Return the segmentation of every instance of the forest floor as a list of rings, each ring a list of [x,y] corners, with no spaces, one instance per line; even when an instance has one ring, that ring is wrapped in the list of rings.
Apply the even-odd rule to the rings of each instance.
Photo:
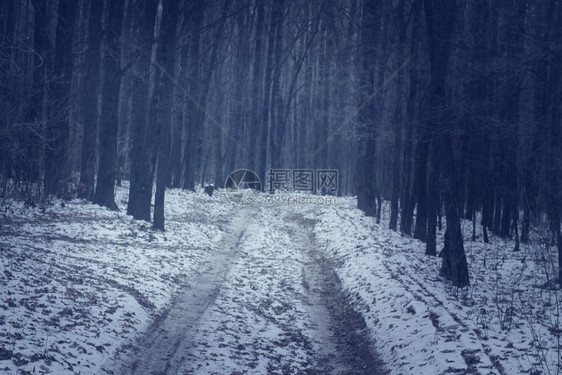
[[[385,229],[358,211],[353,198],[339,198],[327,205],[272,204],[265,196],[248,206],[237,206],[219,190],[213,197],[171,189],[167,195],[167,232],[153,231],[147,223],[132,220],[123,212],[126,206],[126,188],[118,188],[117,202],[122,212],[113,212],[79,200],[32,208],[7,200],[0,230],[0,372],[8,374],[54,373],[59,374],[294,374],[384,374],[436,374],[459,373],[490,374],[558,374],[560,353],[560,292],[551,286],[557,260],[547,245],[524,246],[514,254],[512,242],[491,237],[491,244],[470,240],[470,221],[464,231],[472,284],[469,288],[455,289],[438,277],[440,259],[423,256],[423,243]],[[543,236],[534,232],[535,244]]]

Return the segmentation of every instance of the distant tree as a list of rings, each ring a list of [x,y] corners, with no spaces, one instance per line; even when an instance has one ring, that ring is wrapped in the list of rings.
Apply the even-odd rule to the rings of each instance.
[[[189,32],[190,38],[189,43],[183,47],[188,55],[189,64],[183,77],[182,82],[186,83],[186,88],[190,96],[187,101],[186,108],[186,122],[187,126],[186,133],[189,136],[184,148],[182,189],[194,190],[196,181],[196,173],[200,160],[199,156],[202,152],[202,120],[204,120],[204,115],[198,105],[204,107],[206,103],[202,102],[201,89],[201,67],[202,63],[201,58],[201,28],[204,18],[206,3],[205,1],[192,3],[192,20]],[[209,71],[214,67],[208,66]]]
[[[261,105],[260,101],[263,95],[263,57],[265,34],[264,36],[265,20],[265,2],[259,0],[255,5],[255,16],[256,20],[255,33],[255,38],[253,54],[254,59],[253,63],[252,80],[251,82],[253,95],[250,96],[251,110],[251,128],[249,140],[249,168],[255,171],[258,161],[257,155],[258,153],[258,141],[262,123],[260,118],[261,110],[260,112]]]
[[[275,33],[277,26],[281,21],[281,16],[277,10],[278,6],[278,0],[273,1],[270,19],[270,22],[267,28],[267,48],[265,66],[265,70],[263,86],[263,98],[260,104],[262,106],[260,123],[259,124],[259,132],[260,136],[258,156],[258,176],[262,181],[266,181],[266,174],[270,142],[270,110],[272,90],[272,81],[274,61],[274,53]]]

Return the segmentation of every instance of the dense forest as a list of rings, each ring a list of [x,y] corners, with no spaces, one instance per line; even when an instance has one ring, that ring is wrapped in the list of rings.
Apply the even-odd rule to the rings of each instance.
[[[443,256],[442,274],[459,287],[469,283],[460,222],[467,219],[482,227],[485,242],[489,234],[514,239],[515,249],[532,240],[530,233],[537,226],[548,228],[549,241],[558,246],[562,282],[562,3],[558,0],[403,0],[381,1],[359,0],[9,0],[0,2],[0,185],[2,197],[17,196],[33,205],[55,196],[70,198],[77,196],[116,210],[115,185],[129,180],[128,214],[164,229],[165,188],[193,189],[204,184],[222,187],[227,174],[241,167],[255,171],[264,182],[270,168],[327,168],[339,170],[339,194],[356,195],[359,208],[380,222],[383,203],[390,200],[390,222],[382,224],[426,242],[426,254]],[[444,249],[437,249],[436,232],[446,222]]]

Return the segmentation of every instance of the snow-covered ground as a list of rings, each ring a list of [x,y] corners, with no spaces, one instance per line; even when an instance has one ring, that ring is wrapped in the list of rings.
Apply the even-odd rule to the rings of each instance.
[[[216,262],[177,297],[172,306],[131,349],[120,354],[114,363],[104,365],[104,371],[110,374],[285,374],[307,373],[314,374],[380,374],[379,363],[374,355],[364,326],[358,325],[351,309],[347,308],[339,282],[333,275],[333,271],[314,258],[314,247],[311,239],[313,223],[302,220],[302,216],[287,210],[257,204],[249,207],[242,206],[233,217],[232,224],[215,255]]]
[[[475,373],[480,374],[558,374],[560,292],[545,287],[553,276],[553,255],[546,246],[523,247],[519,253],[512,253],[513,244],[492,237],[492,244],[466,240],[472,287],[458,291],[437,277],[441,259],[425,257],[423,244],[385,229],[356,209],[354,198],[338,198],[329,205],[271,205],[268,197],[243,208],[233,204],[220,191],[211,198],[201,192],[168,191],[166,204],[167,232],[161,233],[126,215],[126,189],[119,187],[117,203],[123,211],[114,212],[77,200],[64,203],[59,201],[44,210],[9,201],[0,229],[0,373],[47,373],[66,374],[119,373],[119,364],[135,364],[138,374],[163,361],[172,373],[363,373],[373,373],[366,363],[354,368],[345,351],[354,346],[353,355],[370,350],[372,343],[391,374]],[[161,346],[151,360],[142,350]],[[173,353],[165,354],[172,340],[179,341]],[[349,304],[356,310],[338,309]],[[340,326],[343,322],[349,325],[349,332]]]
[[[80,374],[96,373],[102,363],[113,353],[133,340],[137,333],[144,331],[152,320],[178,290],[189,283],[203,265],[210,261],[234,206],[227,201],[172,189],[167,195],[167,229],[165,233],[152,230],[149,223],[132,220],[126,213],[126,189],[120,187],[116,200],[122,212],[115,212],[78,200],[63,203],[58,201],[48,208],[26,208],[20,203],[10,202],[0,228],[0,373],[13,374],[37,373]]]
[[[514,242],[491,237],[491,244],[485,244],[479,235],[474,242],[470,240],[472,228],[470,222],[464,222],[465,245],[471,276],[471,287],[460,290],[445,283],[438,275],[442,259],[424,256],[424,244],[386,229],[388,217],[378,226],[372,218],[367,218],[358,210],[354,199],[340,199],[338,205],[320,208],[308,214],[309,218],[317,221],[315,232],[318,245],[337,266],[337,271],[346,290],[355,297],[355,306],[364,316],[387,368],[394,374],[436,374],[459,373],[496,374],[558,374],[561,370],[560,321],[561,293],[551,287],[557,259],[554,249],[538,242],[541,236],[535,235],[533,246],[522,245],[520,252],[513,252]]]

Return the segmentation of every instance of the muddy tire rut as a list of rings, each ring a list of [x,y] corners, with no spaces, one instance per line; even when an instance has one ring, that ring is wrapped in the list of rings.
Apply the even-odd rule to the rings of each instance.
[[[323,256],[317,249],[313,232],[314,221],[304,219],[299,215],[292,215],[290,219],[289,231],[295,237],[295,245],[301,248],[306,260],[303,269],[303,284],[308,292],[307,297],[312,304],[312,310],[319,312],[319,321],[322,326],[320,332],[326,336],[324,350],[318,354],[325,366],[324,373],[337,374],[385,374],[383,363],[377,356],[375,346],[371,340],[363,316],[352,308],[351,302],[342,287],[341,282],[330,261]]]

